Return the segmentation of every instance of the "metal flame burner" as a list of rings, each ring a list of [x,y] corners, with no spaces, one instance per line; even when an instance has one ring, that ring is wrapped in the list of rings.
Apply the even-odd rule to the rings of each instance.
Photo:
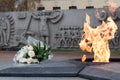
[[[110,58],[109,60],[110,64],[112,62],[120,62],[120,58]],[[87,58],[85,62],[93,63],[91,62],[95,59],[93,58]],[[108,63],[106,62],[92,62],[95,63]],[[74,60],[81,61],[81,59],[80,59],[76,59]]]

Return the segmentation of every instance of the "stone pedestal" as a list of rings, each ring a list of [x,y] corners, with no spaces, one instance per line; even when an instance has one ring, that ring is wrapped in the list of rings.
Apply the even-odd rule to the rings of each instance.
[[[0,63],[2,66],[0,68],[0,78],[11,77],[15,77],[13,78],[17,77],[24,78],[26,77],[31,78],[29,77],[36,78],[46,77],[53,78],[60,77],[64,77],[64,80],[65,80],[65,78],[75,77],[73,79],[77,80],[76,79],[76,78],[81,80],[87,79],[94,80],[118,80],[120,79],[119,74],[120,76],[120,69],[119,71],[120,65],[120,63],[118,62],[103,63],[99,63],[85,62],[83,63],[78,60],[47,60],[45,61],[40,62],[42,63],[36,64],[15,64],[12,62],[0,62]],[[82,79],[83,78],[85,79]]]

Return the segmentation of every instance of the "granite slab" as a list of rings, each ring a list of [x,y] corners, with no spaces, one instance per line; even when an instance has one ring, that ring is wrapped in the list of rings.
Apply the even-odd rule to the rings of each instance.
[[[42,62],[39,64],[27,64],[17,65],[16,63],[16,66],[8,67],[4,69],[0,70],[0,76],[5,77],[14,77],[12,76],[19,77],[77,77],[79,72],[85,67],[85,64],[77,61],[67,60],[57,60],[59,61],[55,60],[56,61],[49,60],[47,60]]]
[[[59,77],[69,78],[72,77],[79,79],[78,78],[82,79],[99,80],[120,80],[120,68],[119,70],[120,66],[120,62],[101,63],[85,62],[80,62],[80,60],[79,59],[75,59],[73,60],[47,60],[40,62],[42,63],[36,64],[16,64],[12,62],[9,63],[9,61],[7,62],[0,62],[0,78],[6,79],[5,78],[9,79],[7,78],[11,77],[9,78],[15,77],[17,79],[16,77],[20,78],[24,78],[28,77],[29,79],[31,76],[31,79],[36,78],[40,78],[44,77],[43,78],[47,77],[50,78],[52,77],[52,79],[56,77],[58,78]]]
[[[95,80],[120,80],[120,63],[116,62],[118,63],[111,63],[100,65],[94,65],[85,67],[79,74],[79,77],[88,78],[86,79]]]

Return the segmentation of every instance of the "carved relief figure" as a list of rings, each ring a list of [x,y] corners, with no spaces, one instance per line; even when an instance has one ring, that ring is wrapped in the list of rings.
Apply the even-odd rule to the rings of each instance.
[[[39,34],[39,36],[40,40],[45,41],[43,42],[48,44],[48,38],[49,34],[48,30],[49,32],[47,22],[48,18],[48,14],[47,16],[46,12],[42,12],[40,13],[36,14],[38,15],[34,14],[33,15],[32,14],[33,18],[40,20],[39,27],[38,28],[39,32],[38,30]]]
[[[0,45],[2,46],[6,46],[8,41],[7,37],[8,35],[7,34],[9,30],[7,23],[4,18],[1,18],[0,21]]]
[[[48,16],[45,16],[45,13],[42,13],[43,16],[40,16],[41,21],[40,24],[40,30],[43,32],[41,34],[44,36],[48,36],[48,29],[47,22]]]
[[[40,20],[38,29],[39,31],[39,35],[40,41],[41,39],[44,43],[49,44],[50,42],[49,38],[50,36],[49,28],[47,23],[49,19],[52,23],[55,23],[59,21],[62,17],[63,13],[60,11],[56,11],[58,10],[52,12],[48,11],[50,12],[45,11],[41,11],[37,13],[34,13],[32,14],[33,18],[38,19],[36,20]]]
[[[56,44],[57,48],[79,48],[79,46],[78,46],[82,31],[82,30],[78,25],[76,28],[76,25],[64,25],[60,26],[60,27],[55,35],[56,40],[57,44],[57,46]],[[59,36],[60,35],[62,36]]]

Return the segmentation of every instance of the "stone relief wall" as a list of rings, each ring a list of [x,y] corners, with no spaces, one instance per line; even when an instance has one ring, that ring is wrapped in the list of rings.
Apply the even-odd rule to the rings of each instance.
[[[12,40],[15,32],[14,27],[15,26],[13,26],[15,22],[12,16],[10,15],[2,15],[4,16],[0,16],[0,47],[8,47],[9,44],[10,46],[13,41]]]
[[[120,25],[120,8],[117,9],[114,13],[110,13],[110,12],[106,7],[103,12],[102,10],[100,13],[100,18],[97,19],[101,22],[102,21],[106,21],[107,17],[111,16],[113,20],[114,20],[118,27],[118,29],[115,35],[114,39],[110,40],[109,43],[110,48],[115,50],[119,50],[120,46],[120,33],[119,35],[120,31],[120,27],[119,29]]]
[[[98,10],[100,14],[100,18],[96,18],[95,15],[95,11],[94,7],[93,9],[83,9],[79,10],[75,9],[71,10],[62,10],[44,11],[26,12],[12,12],[0,13],[0,47],[3,48],[12,48],[14,47],[19,48],[28,43],[26,41],[29,35],[35,38],[36,39],[40,40],[49,45],[53,48],[51,49],[79,49],[79,45],[78,45],[81,38],[81,36],[83,33],[83,26],[85,19],[85,14],[87,13],[90,15],[91,19],[91,26],[94,27],[95,27],[102,23],[100,22],[103,20],[105,21],[108,16],[112,16],[113,20],[115,21],[119,28],[120,24],[120,9],[116,10],[118,11],[114,13],[116,15],[111,15],[111,13],[107,10],[104,11],[106,12],[102,12],[101,13],[102,9],[98,9]],[[110,47],[112,49],[119,50],[120,48],[120,33],[119,35],[120,30],[118,28],[118,30],[115,35],[115,38],[109,41]]]
[[[78,27],[80,26],[70,25],[61,25],[63,26],[59,26],[59,28],[57,32],[58,33],[53,34],[56,36],[54,37],[57,43],[57,45],[56,45],[58,49],[68,49],[77,48],[75,49],[79,48],[79,44],[78,46],[81,37],[82,31],[83,28]]]

